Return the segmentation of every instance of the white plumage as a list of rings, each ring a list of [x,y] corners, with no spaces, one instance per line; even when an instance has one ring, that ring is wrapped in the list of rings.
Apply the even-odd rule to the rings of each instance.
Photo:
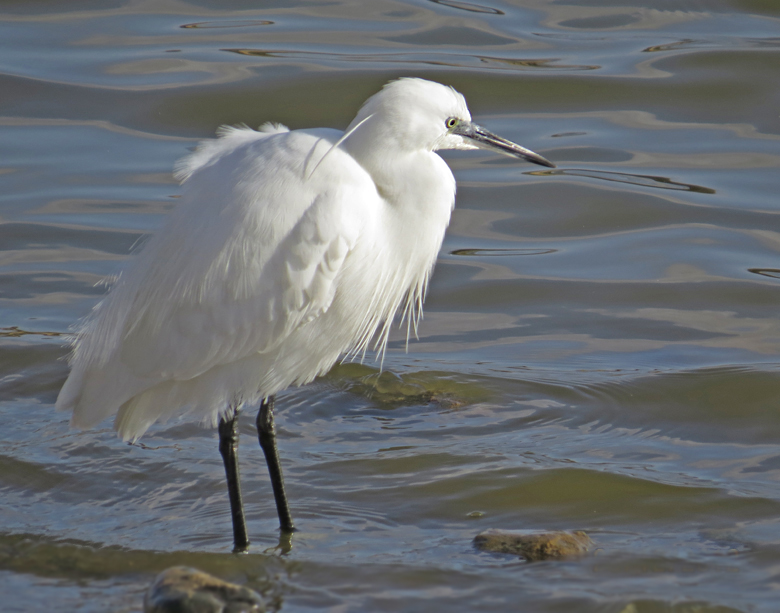
[[[235,551],[245,551],[249,544],[243,511],[237,465],[238,407],[263,401],[257,420],[260,443],[266,456],[282,530],[295,530],[284,489],[273,424],[273,395],[291,385],[302,385],[325,373],[341,356],[363,355],[372,345],[383,354],[391,323],[399,310],[416,329],[428,281],[454,205],[455,177],[435,150],[487,148],[549,167],[547,159],[474,125],[463,97],[451,88],[417,78],[393,81],[366,102],[345,133],[330,129],[296,130],[268,123],[256,131],[245,128],[223,128],[215,140],[206,141],[178,165],[176,174],[183,184],[182,199],[163,227],[145,244],[78,332],[70,360],[71,372],[57,399],[57,408],[72,411],[72,425],[87,428],[114,414],[117,433],[126,441],[138,438],[156,421],[184,415],[219,426],[220,448],[225,465],[233,522]]]
[[[427,81],[406,79],[393,82],[367,102],[351,126],[370,116],[349,138],[333,149],[342,132],[326,129],[292,131],[268,124],[255,131],[245,128],[223,128],[217,140],[207,141],[178,165],[177,175],[183,182],[183,197],[163,228],[153,236],[125,270],[79,332],[71,359],[72,371],[57,400],[58,409],[73,410],[73,424],[84,429],[116,413],[116,428],[123,439],[137,439],[156,421],[184,414],[213,423],[231,405],[254,403],[289,386],[307,383],[326,371],[344,354],[364,352],[379,330],[378,346],[383,351],[392,317],[404,305],[411,320],[418,316],[425,288],[454,205],[455,183],[450,170],[434,150],[441,147],[474,148],[459,137],[446,134],[444,120],[451,116],[470,120],[464,98],[453,90]],[[420,122],[407,122],[411,104],[419,108]],[[442,116],[427,128],[430,115]]]
[[[72,371],[57,399],[57,409],[73,410],[72,424],[85,429],[116,413],[116,429],[125,440],[139,438],[154,422],[185,414],[213,424],[231,407],[256,402],[291,385],[303,384],[326,372],[341,356],[366,352],[373,337],[383,352],[392,319],[401,308],[413,326],[419,317],[426,286],[454,206],[455,177],[435,150],[490,148],[551,166],[544,158],[473,126],[464,98],[451,88],[419,79],[402,79],[392,82],[367,101],[345,133],[333,129],[290,130],[270,123],[256,131],[246,128],[222,128],[217,139],[204,142],[178,165],[176,175],[183,183],[182,199],[167,221],[124,270],[106,298],[95,309],[77,335],[70,363]]]

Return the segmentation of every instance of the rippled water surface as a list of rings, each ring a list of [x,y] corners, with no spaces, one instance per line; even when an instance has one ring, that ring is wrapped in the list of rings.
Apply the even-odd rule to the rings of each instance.
[[[25,2],[0,3],[0,585],[4,611],[140,611],[143,589],[162,568],[186,563],[260,590],[275,611],[315,611],[772,612],[780,609],[780,323],[780,78],[780,4],[772,0],[417,0],[264,2],[199,0]],[[118,441],[108,421],[92,431],[74,431],[52,405],[66,375],[64,335],[104,294],[99,280],[116,272],[138,239],[159,227],[180,192],[170,173],[174,162],[221,124],[282,122],[292,127],[347,126],[362,101],[390,78],[417,75],[453,85],[465,95],[478,122],[558,163],[552,171],[483,152],[445,154],[459,182],[458,205],[435,273],[418,342],[395,335],[381,376],[374,361],[340,367],[317,384],[283,393],[278,400],[281,451],[298,531],[287,554],[278,549],[277,520],[250,413],[244,416],[241,455],[252,553],[231,555],[230,520],[215,432],[184,421],[155,427],[136,447]],[[581,560],[534,563],[475,551],[470,540],[485,528],[587,530],[598,548]]]

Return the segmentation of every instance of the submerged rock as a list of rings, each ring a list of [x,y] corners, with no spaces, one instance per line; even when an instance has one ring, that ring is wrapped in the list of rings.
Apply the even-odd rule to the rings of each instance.
[[[586,533],[581,531],[568,532],[560,531],[547,532],[533,531],[503,530],[490,529],[478,534],[473,541],[474,546],[480,550],[495,553],[503,553],[521,556],[529,561],[535,561],[565,558],[584,554],[593,543]]]
[[[343,363],[334,367],[324,378],[353,393],[369,398],[380,407],[387,409],[409,404],[436,404],[445,410],[456,409],[466,405],[478,403],[490,399],[490,392],[476,383],[451,374],[432,371],[413,372],[399,375],[387,370],[383,371],[362,364],[350,363]]]
[[[146,594],[144,600],[144,613],[258,613],[266,610],[261,598],[257,593],[246,587],[224,581],[206,573],[190,567],[178,566],[167,569],[158,575]]]

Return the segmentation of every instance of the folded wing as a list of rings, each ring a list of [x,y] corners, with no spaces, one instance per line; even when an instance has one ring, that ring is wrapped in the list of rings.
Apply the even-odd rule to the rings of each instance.
[[[264,133],[234,128],[199,149],[180,166],[179,174],[185,179],[183,199],[161,231],[151,238],[80,331],[71,361],[72,373],[58,397],[57,408],[74,410],[73,423],[86,428],[123,407],[125,414],[140,396],[156,389],[155,403],[167,398],[158,414],[146,416],[122,433],[126,438],[139,436],[155,420],[187,411],[186,400],[172,392],[206,373],[251,355],[273,353],[296,328],[324,314],[332,303],[342,268],[360,233],[363,213],[373,202],[359,202],[356,194],[370,193],[374,184],[358,184],[364,174],[348,155],[336,151],[326,159],[328,182],[318,179],[323,169],[306,179],[307,164],[325,154],[339,135],[338,131],[288,132],[279,127],[267,127]],[[332,172],[344,171],[344,181],[333,180]],[[151,404],[138,401],[137,405],[153,411]]]

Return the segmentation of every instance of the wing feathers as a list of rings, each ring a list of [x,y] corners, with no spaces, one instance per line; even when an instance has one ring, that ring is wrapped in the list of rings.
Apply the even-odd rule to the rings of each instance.
[[[188,410],[174,401],[178,382],[187,382],[207,372],[250,356],[274,351],[295,329],[327,312],[334,298],[340,272],[360,232],[361,203],[350,197],[355,180],[363,172],[351,158],[336,149],[317,175],[343,167],[348,181],[303,181],[301,164],[307,153],[327,136],[334,143],[339,133],[290,133],[280,126],[267,126],[262,133],[240,128],[225,129],[219,139],[207,142],[177,166],[177,176],[185,181],[185,194],[163,229],[150,239],[82,329],[71,359],[72,375],[57,401],[58,408],[74,408],[73,424],[87,426],[120,409],[117,425],[125,439],[139,436],[156,418],[165,419],[166,408],[150,404],[150,398],[172,402],[171,411]],[[200,395],[212,401],[228,391],[212,389]],[[232,184],[231,176],[235,169],[250,182]],[[118,391],[115,380],[128,383]]]

